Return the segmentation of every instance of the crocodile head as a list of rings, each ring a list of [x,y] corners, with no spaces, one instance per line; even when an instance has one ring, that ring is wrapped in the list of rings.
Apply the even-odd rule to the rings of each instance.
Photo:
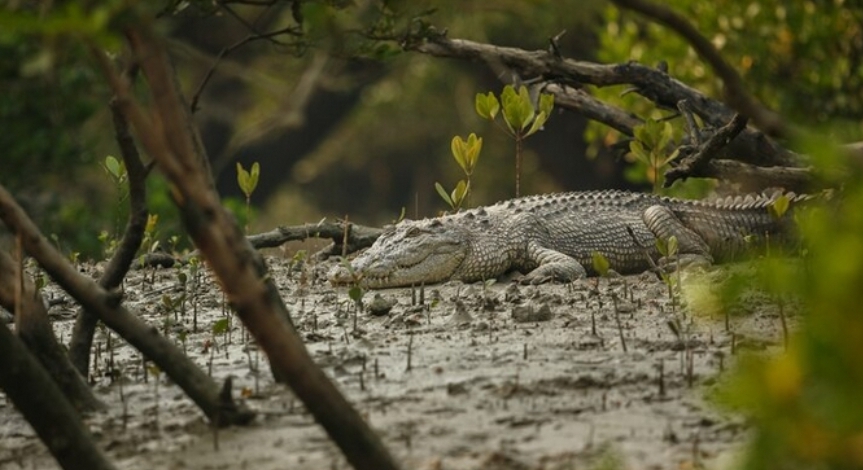
[[[469,253],[470,249],[469,237],[465,230],[453,224],[444,224],[438,218],[415,221],[405,220],[394,226],[388,226],[373,245],[351,262],[350,269],[345,266],[337,266],[328,274],[332,284],[352,284],[357,278],[361,286],[369,288],[384,288],[436,283],[456,278],[460,267]]]

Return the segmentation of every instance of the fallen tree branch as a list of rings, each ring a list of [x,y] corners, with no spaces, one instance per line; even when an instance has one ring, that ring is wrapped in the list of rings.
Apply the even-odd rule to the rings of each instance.
[[[298,226],[282,226],[268,232],[247,236],[249,242],[255,249],[277,247],[289,241],[302,241],[312,237],[332,239],[333,245],[323,250],[321,254],[325,256],[348,254],[370,246],[377,240],[383,230],[378,228],[342,222],[322,222],[315,224],[305,224]]]
[[[2,361],[0,368],[0,388],[29,423],[61,467],[68,470],[78,469],[111,470],[115,468],[94,443],[90,433],[74,409],[48,373],[30,353],[22,341],[0,322],[0,357]]]
[[[346,224],[342,222],[320,222],[318,223],[309,223],[296,226],[281,226],[269,231],[247,236],[246,239],[253,248],[257,249],[278,247],[290,241],[304,241],[311,238],[331,239],[334,244],[322,251],[327,256],[349,254],[372,245],[382,232],[381,228],[370,227],[351,223],[347,225],[347,238],[345,239]],[[168,268],[178,264],[187,264],[191,258],[200,256],[198,250],[178,258],[166,253],[150,253],[144,256],[137,266],[146,267],[159,267]],[[348,245],[342,246],[346,239]]]
[[[20,272],[20,265],[6,253],[0,251],[0,305],[16,314],[16,331],[18,335],[34,356],[42,365],[71,404],[79,411],[93,411],[105,408],[95,396],[84,378],[73,365],[61,344],[57,340],[51,327],[42,297],[29,277]]]
[[[224,425],[248,423],[255,415],[245,407],[235,403],[233,407],[225,407],[219,397],[219,388],[214,381],[191,361],[174,343],[160,335],[157,330],[126,309],[117,293],[107,291],[92,280],[80,273],[66,261],[65,257],[44,237],[36,226],[5,188],[0,184],[0,217],[12,233],[21,237],[23,247],[42,267],[54,281],[84,307],[96,314],[101,321],[157,365],[192,399],[211,421]]]
[[[595,98],[584,90],[556,84],[549,84],[543,87],[542,91],[555,95],[555,106],[570,110],[591,119],[609,126],[628,136],[633,136],[633,128],[644,123],[641,119],[621,109],[607,104]]]

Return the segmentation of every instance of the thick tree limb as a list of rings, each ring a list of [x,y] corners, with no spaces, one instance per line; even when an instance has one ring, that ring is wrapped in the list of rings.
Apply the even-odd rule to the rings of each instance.
[[[233,219],[221,205],[213,185],[203,148],[194,144],[200,140],[190,118],[189,110],[176,82],[176,77],[164,49],[152,35],[149,25],[129,28],[126,32],[129,44],[148,82],[154,110],[152,120],[147,118],[130,95],[128,85],[118,78],[103,54],[97,51],[96,55],[111,86],[123,104],[124,113],[135,128],[140,140],[173,185],[172,195],[180,211],[187,230],[215,275],[219,279],[228,299],[241,319],[267,355],[276,378],[287,382],[343,452],[350,463],[357,469],[395,469],[399,467],[368,425],[321,370],[316,366],[291,323],[289,314],[261,258],[248,243]]]
[[[255,415],[240,404],[227,408],[219,399],[219,387],[173,343],[159,334],[155,328],[145,323],[122,306],[119,295],[109,292],[87,277],[82,275],[69,264],[61,253],[43,236],[35,225],[4,187],[0,184],[0,218],[12,232],[21,237],[24,249],[37,261],[55,282],[73,297],[85,308],[95,313],[99,319],[156,364],[198,405],[211,421],[225,425],[248,422]]]
[[[0,322],[0,356],[2,363],[0,370],[0,388],[30,424],[62,468],[70,470],[77,469],[111,470],[115,468],[106,458],[100,449],[95,445],[89,432],[74,409],[48,373],[30,353],[25,345],[4,325]]]
[[[812,191],[816,179],[811,168],[781,167],[761,167],[733,160],[721,159],[715,159],[708,162],[699,174],[691,176],[709,177],[737,184],[741,193],[753,193],[760,192],[766,189],[780,187],[788,191],[792,191],[796,193],[806,193]]]
[[[129,269],[142,242],[148,216],[146,201],[146,179],[148,171],[143,165],[125,119],[114,99],[110,104],[116,138],[128,177],[130,209],[129,218],[122,238],[99,281],[99,285],[107,291],[116,288],[121,284]],[[69,345],[69,355],[79,372],[85,377],[89,375],[90,353],[98,317],[92,312],[82,308],[77,317]],[[133,75],[126,72],[126,76]]]
[[[741,77],[734,68],[729,65],[710,41],[706,38],[684,17],[678,14],[668,7],[645,0],[611,0],[619,7],[629,9],[640,13],[672,29],[685,39],[695,50],[703,60],[707,62],[723,82],[725,100],[733,109],[751,119],[754,125],[770,136],[777,137],[787,137],[789,133],[788,127],[780,116],[760,103],[748,90]]]
[[[733,118],[735,112],[725,105],[670,77],[664,71],[632,62],[621,64],[603,64],[559,58],[546,51],[526,51],[518,48],[502,47],[465,40],[448,38],[438,35],[419,41],[408,42],[405,48],[438,57],[455,58],[465,60],[478,60],[500,63],[526,77],[540,77],[547,82],[578,83],[602,87],[617,85],[633,85],[637,93],[654,102],[658,106],[677,111],[677,103],[686,99],[694,113],[700,117],[706,125],[717,128],[723,126]],[[770,166],[774,165],[797,166],[800,156],[777,145],[760,132],[746,128],[738,138],[739,144],[735,159],[758,165]],[[561,87],[557,89],[548,87],[555,95],[555,99],[568,100],[565,94],[558,95],[556,91],[566,91]],[[622,127],[618,120],[601,121],[615,128]]]
[[[19,272],[19,264],[6,253],[0,251],[0,305],[16,314],[16,329],[18,335],[60,388],[68,400],[78,411],[92,411],[105,408],[103,404],[95,397],[83,376],[78,373],[63,348],[55,338],[42,297],[31,280]]]
[[[633,136],[633,128],[644,123],[641,119],[621,109],[607,104],[595,98],[584,90],[556,84],[550,84],[542,88],[544,92],[555,94],[555,105],[576,112],[588,118],[605,124],[628,136]]]

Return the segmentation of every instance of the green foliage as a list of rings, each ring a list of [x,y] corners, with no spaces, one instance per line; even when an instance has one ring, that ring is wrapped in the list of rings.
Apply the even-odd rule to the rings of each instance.
[[[554,95],[541,93],[537,99],[532,98],[526,86],[522,85],[517,91],[512,85],[506,85],[500,95],[500,99],[496,98],[492,92],[485,94],[478,93],[475,98],[475,108],[478,115],[487,120],[495,122],[496,117],[501,109],[506,132],[516,141],[516,197],[520,196],[521,151],[522,141],[540,130],[550,116],[554,106]]]
[[[126,181],[127,176],[125,166],[115,157],[110,155],[105,158],[104,166],[106,170],[118,186]]]
[[[250,202],[251,196],[258,184],[260,172],[260,166],[258,162],[254,162],[251,167],[251,171],[246,171],[241,164],[237,161],[236,166],[238,184],[245,196],[245,206],[246,214],[244,227],[247,234],[249,230],[249,224],[251,220],[251,206]]]
[[[519,140],[527,137],[540,130],[549,117],[554,105],[554,95],[541,93],[537,104],[531,97],[527,87],[522,85],[518,91],[511,85],[506,85],[501,93],[499,102],[492,92],[485,94],[477,94],[475,100],[475,108],[480,117],[493,122],[501,109],[507,132],[514,138]]]
[[[211,331],[214,336],[219,335],[225,334],[228,330],[230,325],[228,318],[221,318],[213,323],[212,328],[211,326]]]
[[[460,180],[450,194],[446,190],[440,183],[435,182],[435,189],[442,199],[455,211],[460,210],[464,203],[469,197],[471,186],[471,179],[482,148],[483,139],[472,132],[466,141],[459,136],[455,136],[451,142],[451,150],[454,158],[466,176],[465,180]]]
[[[775,199],[768,207],[768,211],[775,220],[778,220],[782,218],[790,207],[790,200],[787,195],[783,194]]]
[[[479,93],[476,95],[475,106],[477,114],[484,119],[493,121],[500,109],[500,104],[493,92],[489,92],[485,95]]]
[[[472,132],[466,141],[457,135],[452,139],[451,146],[452,153],[456,161],[468,177],[472,176],[482,148],[483,139]]]
[[[601,253],[597,251],[591,252],[592,260],[592,264],[593,268],[600,276],[605,277],[610,269],[610,264],[607,258]]]
[[[678,252],[678,241],[676,236],[672,235],[666,239],[662,238],[658,238],[654,241],[658,252],[663,256],[667,258],[672,258],[676,256]]]
[[[712,41],[724,57],[743,77],[747,87],[768,105],[795,121],[812,125],[831,124],[833,133],[842,134],[846,140],[862,140],[863,134],[859,122],[863,115],[863,79],[857,58],[863,56],[863,43],[857,39],[863,34],[863,9],[846,7],[842,1],[802,2],[734,0],[711,2],[688,0],[671,0],[664,3],[693,22],[696,29]],[[634,60],[651,66],[665,60],[671,76],[715,98],[722,98],[720,86],[713,72],[695,53],[687,43],[666,27],[645,20],[639,15],[608,5],[605,10],[599,32],[600,46],[597,58],[600,62],[618,63]],[[632,93],[622,96],[619,86],[594,90],[597,97],[643,117],[657,119],[670,113],[659,109],[644,98]],[[607,145],[619,139],[618,132],[592,122],[586,133],[586,141]]]
[[[456,211],[460,210],[462,205],[465,200],[470,188],[466,180],[460,180],[452,191],[452,192],[448,194],[445,188],[439,183],[435,182],[435,188],[440,197],[450,206],[452,210]]]
[[[728,292],[739,292],[741,285],[756,286],[775,298],[782,318],[782,307],[793,299],[800,314],[799,323],[784,352],[769,356],[761,355],[741,357],[738,366],[717,395],[718,401],[751,415],[755,435],[749,445],[744,468],[863,468],[863,406],[859,393],[863,388],[863,290],[863,211],[863,184],[858,180],[844,182],[843,195],[823,207],[792,208],[806,242],[805,262],[798,263],[770,255],[759,263],[754,273],[746,279],[736,279]],[[787,203],[777,201],[769,211],[777,216],[788,210]],[[834,162],[840,154],[822,150],[821,160],[827,153]],[[737,299],[725,298],[728,305]]]
[[[254,162],[251,167],[251,172],[244,169],[241,163],[237,162],[236,164],[238,184],[245,196],[247,201],[249,201],[253,192],[256,188],[259,180],[260,170],[260,166],[258,162]]]
[[[237,219],[237,223],[247,228],[255,214],[254,208],[247,204],[245,200],[235,197],[227,197],[222,199],[222,205]]]
[[[672,161],[678,157],[679,153],[674,140],[674,130],[671,124],[666,121],[661,122],[649,118],[641,125],[634,127],[634,133],[635,139],[630,142],[630,153],[639,171],[643,171],[646,178],[652,185],[654,194],[659,192],[664,180],[664,172]]]

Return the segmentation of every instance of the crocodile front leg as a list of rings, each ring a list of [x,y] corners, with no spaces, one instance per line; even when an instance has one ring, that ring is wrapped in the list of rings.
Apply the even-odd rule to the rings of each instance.
[[[686,226],[681,221],[668,207],[656,205],[646,209],[642,215],[644,223],[657,239],[667,240],[672,236],[676,237],[678,244],[678,262],[683,265],[700,264],[713,264],[713,259],[710,252],[710,248],[706,241],[697,233]]]
[[[586,277],[586,273],[585,269],[576,259],[558,251],[540,246],[537,242],[531,242],[528,246],[528,258],[531,263],[538,266],[525,275],[521,280],[522,283],[537,284],[549,282],[569,282]]]

